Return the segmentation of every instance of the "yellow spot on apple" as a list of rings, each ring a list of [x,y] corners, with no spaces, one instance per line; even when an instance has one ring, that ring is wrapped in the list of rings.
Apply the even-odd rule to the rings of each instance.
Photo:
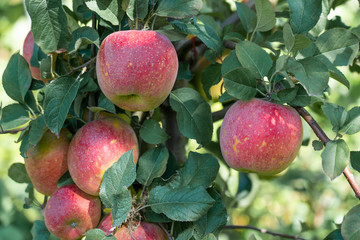
[[[239,151],[238,152],[237,145],[242,142],[235,136],[233,136],[234,141],[235,141],[233,145],[233,150],[235,153],[237,155]]]
[[[131,67],[133,65],[132,62],[129,62],[128,65],[128,67]]]
[[[110,142],[110,144],[114,144],[118,141],[115,139],[114,139]]]
[[[253,126],[250,124],[247,126],[251,128]]]
[[[105,76],[108,76],[108,72],[105,72]]]
[[[250,138],[247,137],[245,137],[243,141],[245,142]]]
[[[258,148],[260,149],[266,146],[267,145],[265,141],[263,141],[261,146]]]

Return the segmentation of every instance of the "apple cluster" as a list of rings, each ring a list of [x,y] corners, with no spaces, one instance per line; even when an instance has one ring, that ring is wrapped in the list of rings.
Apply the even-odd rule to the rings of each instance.
[[[113,227],[112,215],[108,214],[100,221],[102,215],[102,205],[99,195],[100,188],[105,171],[127,151],[132,150],[135,165],[139,157],[139,147],[137,137],[131,126],[124,120],[116,116],[110,116],[106,115],[82,126],[73,136],[67,128],[62,129],[58,137],[48,130],[43,135],[38,144],[29,148],[25,162],[26,169],[35,189],[39,192],[50,197],[46,205],[44,215],[45,224],[50,232],[61,239],[78,239],[88,230],[98,227],[108,234],[112,233],[117,239],[167,239],[167,235],[158,225],[144,222],[135,222],[120,227],[114,231]],[[152,31],[138,31],[132,30],[115,32],[104,39],[98,52],[96,66],[98,81],[100,87],[104,94],[116,105],[124,110],[135,111],[147,111],[155,108],[161,104],[169,94],[175,82],[178,66],[177,54],[171,42],[163,35]],[[28,61],[33,77],[45,81],[39,76],[40,69],[30,65],[34,47],[34,41],[30,31],[25,41],[24,48],[24,57]],[[58,188],[58,181],[68,170],[74,183]]]

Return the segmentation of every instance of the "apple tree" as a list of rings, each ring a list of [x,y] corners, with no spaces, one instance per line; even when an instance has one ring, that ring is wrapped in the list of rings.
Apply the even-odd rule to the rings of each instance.
[[[146,239],[218,239],[220,234],[232,238],[266,239],[270,236],[292,239],[304,239],[312,233],[277,232],[255,226],[236,224],[229,210],[250,195],[255,178],[270,178],[287,168],[291,169],[294,158],[303,153],[300,146],[310,145],[310,131],[318,138],[312,141],[313,151],[321,151],[321,171],[323,184],[342,175],[347,179],[354,199],[360,198],[360,187],[355,178],[360,170],[360,153],[348,147],[348,141],[360,131],[360,109],[356,106],[350,109],[329,99],[339,89],[331,87],[339,83],[350,92],[352,87],[344,71],[360,73],[359,41],[360,37],[360,26],[347,26],[339,16],[332,18],[331,13],[348,2],[335,0],[254,0],[238,2],[211,0],[74,0],[67,4],[54,0],[26,0],[24,5],[31,20],[31,26],[22,51],[12,55],[2,76],[4,91],[15,103],[0,107],[0,130],[2,134],[17,133],[20,153],[25,163],[14,163],[8,170],[9,177],[19,183],[28,184],[24,208],[37,208],[44,211],[44,219],[35,221],[32,229],[33,239]],[[342,223],[321,238],[326,239],[360,239],[360,205],[355,205],[345,213]],[[239,172],[237,183],[230,179],[231,172]],[[237,233],[236,229],[244,229],[257,235]],[[235,184],[238,188],[229,195],[229,189]],[[326,121],[317,122],[314,113]],[[39,193],[45,196],[43,202],[38,199]],[[274,177],[285,179],[287,173]],[[323,128],[329,121],[331,128]]]

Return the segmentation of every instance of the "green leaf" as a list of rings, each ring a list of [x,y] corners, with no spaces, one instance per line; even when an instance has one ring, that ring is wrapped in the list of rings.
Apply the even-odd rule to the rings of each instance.
[[[292,88],[288,88],[281,90],[276,93],[276,95],[282,103],[287,103],[291,102],[296,98],[297,94],[299,88],[298,87],[294,87]]]
[[[113,194],[112,201],[113,204],[112,209],[112,216],[114,220],[113,222],[113,226],[120,226],[124,221],[127,217],[129,212],[130,212],[132,204],[132,199],[131,194],[127,188],[126,186],[123,186],[119,193],[114,195]]]
[[[217,240],[217,237],[213,234],[211,233],[202,238],[202,240]]]
[[[71,54],[75,52],[81,47],[90,44],[94,44],[98,47],[99,47],[100,41],[98,33],[96,30],[90,27],[86,26],[85,26],[75,30],[72,34],[73,34],[73,38],[69,46],[69,54]]]
[[[307,37],[305,35],[299,34],[295,34],[295,39],[293,47],[293,50],[294,52],[299,51],[306,48],[311,45],[311,40]]]
[[[329,141],[326,145],[324,150],[321,155],[323,168],[327,176],[332,180],[341,175],[345,168],[349,162],[350,152],[348,147],[345,141],[341,139],[334,141]]]
[[[214,85],[218,84],[221,80],[222,78],[221,69],[222,65],[218,63],[216,63],[208,66],[202,73],[201,80],[203,87],[205,93],[208,99],[211,99],[210,88]]]
[[[213,188],[211,188],[210,190],[209,188],[209,193],[214,200],[216,201],[214,205],[209,209],[205,215],[201,217],[198,221],[194,222],[194,224],[196,235],[199,235],[198,238],[203,238],[209,235],[209,234],[213,234],[214,236],[218,236],[220,232],[226,224],[227,222],[227,211],[223,202],[220,194]]]
[[[211,197],[206,191],[203,187],[193,187],[187,186],[183,188],[174,189],[168,186],[158,186],[151,190],[148,202],[154,212],[159,213],[164,213],[168,217],[173,220],[178,221],[196,221],[211,208],[215,201]]]
[[[314,140],[312,143],[312,145],[315,151],[319,151],[323,149],[324,145],[324,143],[322,141],[318,140]]]
[[[35,147],[40,140],[44,132],[45,125],[44,116],[42,115],[38,117],[30,122],[29,139],[29,143]]]
[[[48,127],[52,132],[58,136],[61,128],[62,128],[71,105],[74,100],[77,93],[80,85],[80,81],[76,81],[73,77],[69,76],[63,76],[58,78],[49,84],[45,90],[44,111],[45,122]]]
[[[256,94],[257,92],[256,87],[257,83],[256,82],[256,78],[248,68],[239,67],[227,73],[223,76],[224,82],[224,86],[227,92],[232,96],[238,99],[244,100],[244,101],[252,99]]]
[[[289,52],[292,50],[295,42],[295,37],[289,24],[287,23],[286,23],[283,28],[283,37],[285,45],[285,46]]]
[[[4,71],[2,78],[3,87],[7,95],[14,100],[23,103],[26,94],[30,87],[32,78],[30,70],[28,64],[23,56],[21,56],[18,51],[17,53],[13,54],[10,59],[6,68]]]
[[[209,187],[216,177],[219,170],[219,164],[217,159],[213,155],[209,154],[202,154],[194,152],[190,152],[189,155],[188,160],[186,161],[184,166],[180,173],[180,186],[184,187],[186,186],[190,186],[194,187],[201,186],[205,188]]]
[[[239,61],[243,67],[247,68],[251,71],[252,71],[256,78],[264,78],[268,73],[272,66],[273,62],[267,52],[264,50],[258,45],[252,42],[246,41],[245,41],[238,43],[236,46],[236,54],[238,58]]]
[[[115,240],[117,239],[113,236],[112,235],[106,236],[105,232],[103,230],[96,228],[94,229],[89,230],[84,234],[85,236],[85,240]]]
[[[343,127],[345,123],[348,119],[349,118],[348,113],[343,107],[336,104],[330,103],[326,103],[321,106],[322,110],[329,120],[330,120],[333,127],[332,130],[337,133]]]
[[[116,26],[116,25],[120,25],[122,19],[125,13],[122,9],[121,2],[122,1],[114,0],[105,0],[107,1],[99,0],[84,0],[85,4],[90,10],[95,12],[96,13],[103,19],[107,21]]]
[[[288,64],[286,68],[287,71],[292,73],[306,90],[308,95],[312,96],[321,95],[327,86],[329,78],[329,74],[328,69],[321,61],[318,61],[314,58],[306,58],[298,61],[292,60],[294,59],[289,59]]]
[[[350,159],[351,165],[356,171],[360,172],[360,151],[351,151],[350,154]]]
[[[102,108],[111,113],[114,113],[115,115],[116,111],[115,106],[109,99],[105,97],[105,95],[101,92],[99,96],[98,103],[98,107]]]
[[[345,240],[355,240],[360,238],[360,205],[358,205],[354,207],[344,216],[343,224],[342,222],[341,229],[341,234]]]
[[[0,120],[0,124],[3,130],[10,130],[21,126],[25,124],[30,121],[29,113],[26,108],[22,105],[14,103],[6,106],[2,109],[2,117]]]
[[[47,56],[47,57],[41,60],[40,65],[40,70],[41,78],[46,79],[50,79],[52,78],[52,74],[51,70],[52,66],[52,58],[51,56]]]
[[[157,7],[155,10],[154,14],[158,16],[175,18],[179,19],[188,18],[197,15],[202,7],[202,1],[200,0],[179,0],[175,1],[163,0],[159,0],[158,3]]]
[[[57,187],[59,188],[63,186],[74,184],[75,184],[68,170],[67,172],[63,174],[60,178],[57,183]]]
[[[116,162],[109,168],[105,171],[100,189],[100,197],[102,202],[107,208],[111,208],[113,205],[112,198],[113,200],[113,195],[119,194],[122,190],[123,186],[128,187],[135,181],[136,177],[136,167],[134,163],[133,156],[133,149],[125,153],[121,156],[117,162]]]
[[[180,233],[177,235],[176,240],[190,240],[194,234],[194,230],[195,231],[193,226],[190,227],[184,230]]]
[[[351,135],[359,132],[360,130],[360,107],[355,107],[348,111],[348,116],[347,120],[342,127],[341,130],[344,133],[342,134],[347,134]]]
[[[316,0],[288,0],[290,11],[290,24],[292,28],[294,33],[302,33],[307,32],[313,28],[319,20],[322,10],[322,1]]]
[[[33,239],[34,240],[49,240],[54,238],[51,238],[55,236],[51,235],[46,226],[44,222],[44,221],[39,220],[35,220],[32,229],[31,227],[31,232]]]
[[[170,104],[173,110],[177,112],[177,121],[180,131],[184,136],[188,138],[194,139],[200,144],[205,145],[211,140],[213,128],[211,110],[209,105],[201,96],[198,92],[190,88],[181,88],[171,92],[170,97]]]
[[[126,12],[129,18],[133,21],[136,19],[144,19],[146,16],[148,12],[148,10],[149,0],[130,0],[129,3],[128,8],[127,6]]]
[[[169,137],[160,126],[160,124],[156,121],[153,119],[149,119],[145,120],[140,130],[140,135],[143,140],[148,143],[153,144],[159,144],[166,141]]]
[[[136,180],[140,183],[145,186],[149,186],[155,178],[160,177],[162,176],[166,169],[167,163],[169,157],[169,153],[166,147],[158,147],[150,150],[146,152],[139,158],[138,165],[137,175]]]
[[[338,66],[346,66],[351,64],[356,56],[359,50],[359,38],[355,35],[349,30],[344,28],[335,28],[328,30],[319,36],[315,43],[319,51],[315,58],[324,57],[328,59],[333,65]]]
[[[68,28],[68,24],[66,15],[64,10],[62,6],[62,1],[54,0],[25,0],[26,8],[30,16],[32,25],[31,26],[31,30],[33,34],[35,43],[40,47],[43,52],[48,53],[54,52],[60,49],[67,49],[70,42],[72,38],[72,36]]]
[[[276,20],[275,16],[275,12],[273,7],[269,0],[254,0],[256,12],[256,17],[257,15],[255,30],[253,31],[258,31],[262,32],[271,30],[275,25]]]
[[[344,240],[341,234],[341,230],[339,229],[337,229],[333,231],[324,238],[323,240]]]
[[[294,106],[305,107],[312,104],[316,102],[322,101],[322,99],[318,97],[313,96],[309,96],[305,89],[304,89],[302,85],[296,85],[297,89],[298,88],[296,96],[289,104],[289,105]]]
[[[229,72],[237,68],[241,67],[241,65],[237,57],[236,52],[235,50],[231,50],[229,54],[223,61],[222,66],[221,64],[221,69],[222,75],[224,75]]]
[[[250,9],[246,4],[238,2],[235,2],[238,16],[246,32],[251,32],[254,30],[256,22],[256,16],[255,12]]]
[[[8,176],[13,180],[18,183],[31,183],[31,181],[28,175],[24,164],[22,163],[13,163],[8,170]]]
[[[20,155],[25,158],[27,158],[26,152],[27,152],[31,145],[30,146],[29,139],[29,135],[27,131],[25,131],[24,136],[21,141],[20,150],[19,148],[20,152]]]
[[[191,80],[192,78],[193,77],[189,67],[189,62],[184,61],[180,61],[179,64],[178,70],[177,77],[176,79]]]

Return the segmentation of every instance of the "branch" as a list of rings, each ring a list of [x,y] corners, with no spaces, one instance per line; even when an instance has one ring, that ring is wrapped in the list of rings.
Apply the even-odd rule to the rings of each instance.
[[[258,228],[253,226],[245,225],[227,225],[223,228],[226,229],[248,229],[260,232],[260,233],[267,234],[274,236],[290,239],[303,240],[307,240],[298,236],[290,235],[286,234],[278,233],[264,229]]]
[[[95,59],[96,59],[96,51],[95,44],[92,44],[91,47],[91,56],[92,58],[89,62],[91,61],[93,67],[91,71],[91,78],[95,80],[95,76],[94,63],[92,63],[92,60]],[[89,93],[88,104],[89,107],[95,106],[96,104],[95,96],[93,92]],[[92,17],[92,28],[96,30],[96,26],[97,22],[96,16],[93,12]],[[88,111],[88,120],[89,122],[93,120],[94,120],[94,114],[92,111]]]

